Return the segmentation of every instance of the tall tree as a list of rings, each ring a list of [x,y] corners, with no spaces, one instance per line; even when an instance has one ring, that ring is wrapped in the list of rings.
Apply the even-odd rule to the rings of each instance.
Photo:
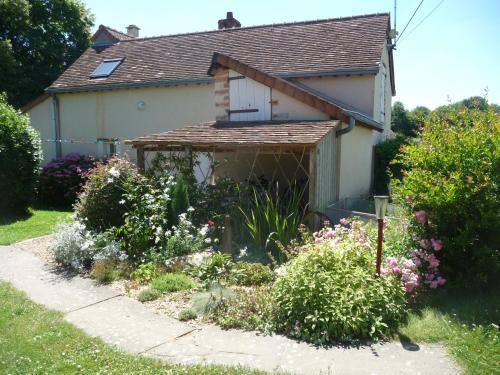
[[[93,17],[79,0],[0,0],[0,92],[5,91],[11,104],[20,107],[36,97],[49,85],[72,63],[77,59],[90,44],[90,29],[93,24]]]
[[[396,101],[393,106],[391,118],[391,128],[394,132],[402,134],[402,135],[411,137],[415,136],[417,124],[401,102]]]

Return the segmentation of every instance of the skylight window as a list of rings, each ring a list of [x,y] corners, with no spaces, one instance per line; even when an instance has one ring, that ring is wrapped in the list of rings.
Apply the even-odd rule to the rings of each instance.
[[[104,59],[101,63],[94,71],[91,75],[90,78],[98,78],[107,77],[121,64],[124,59],[122,58],[114,58],[112,59]]]

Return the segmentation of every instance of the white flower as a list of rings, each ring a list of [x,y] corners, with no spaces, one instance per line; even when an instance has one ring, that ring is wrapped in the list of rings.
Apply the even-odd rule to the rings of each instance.
[[[210,238],[206,238],[204,242],[208,244],[210,244],[212,242]]]
[[[114,179],[112,178],[108,178],[107,181],[109,183],[113,183],[114,181]]]
[[[201,236],[205,236],[208,232],[209,228],[208,229],[208,225],[205,225],[200,228],[199,233]]]
[[[108,173],[113,177],[114,177],[118,178],[120,175],[120,171],[114,167],[113,167],[109,169]]]
[[[189,212],[191,212],[195,210],[191,205],[187,210]]]
[[[124,200],[126,199],[122,199],[118,202],[120,205],[124,205],[126,201]]]
[[[247,247],[243,247],[245,248],[240,249],[239,256],[241,258],[246,257],[247,255],[247,249],[248,251]]]

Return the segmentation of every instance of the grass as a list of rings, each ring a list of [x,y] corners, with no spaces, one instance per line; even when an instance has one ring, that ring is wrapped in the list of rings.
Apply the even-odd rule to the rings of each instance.
[[[169,292],[175,292],[179,291],[192,289],[196,287],[196,283],[189,277],[183,274],[177,273],[166,273],[153,280],[151,284],[151,288],[157,291],[162,293]]]
[[[55,225],[59,222],[68,218],[71,213],[72,212],[60,210],[38,209],[31,209],[26,213],[21,215],[7,214],[4,213],[0,214],[0,245],[7,245],[24,240],[49,234],[54,230]]]
[[[6,283],[0,282],[0,358],[0,372],[4,374],[98,374],[166,374],[209,375],[223,374],[232,375],[263,374],[263,372],[242,368],[215,366],[191,366],[167,364],[151,358],[127,354],[117,350],[105,344],[99,339],[90,337],[69,323],[64,321],[63,314],[48,310],[28,300],[23,293],[19,292]]]
[[[487,294],[463,295],[446,295],[436,296],[417,308],[410,314],[408,322],[400,331],[402,339],[417,342],[441,342],[445,343],[449,351],[461,366],[466,374],[500,374],[500,335],[498,326],[500,322],[500,295]]]

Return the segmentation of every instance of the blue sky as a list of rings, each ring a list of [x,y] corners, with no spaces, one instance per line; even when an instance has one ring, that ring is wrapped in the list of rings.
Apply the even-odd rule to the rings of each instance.
[[[500,0],[445,0],[422,24],[412,31],[419,23],[442,0],[425,0],[401,39],[395,52],[396,87],[397,95],[393,100],[401,100],[410,109],[418,105],[424,105],[430,108],[475,95],[483,96],[488,87],[488,100],[500,104]],[[330,0],[285,1],[281,0],[185,0],[181,1],[173,0],[83,0],[95,17],[96,28],[100,23],[124,31],[126,26],[132,23],[141,27],[141,36],[150,36],[216,29],[217,20],[225,16],[226,11],[233,11],[235,17],[245,26],[336,17],[381,12],[393,12],[394,0],[352,0],[348,1]],[[421,0],[399,0],[397,6],[397,30],[401,31]]]

